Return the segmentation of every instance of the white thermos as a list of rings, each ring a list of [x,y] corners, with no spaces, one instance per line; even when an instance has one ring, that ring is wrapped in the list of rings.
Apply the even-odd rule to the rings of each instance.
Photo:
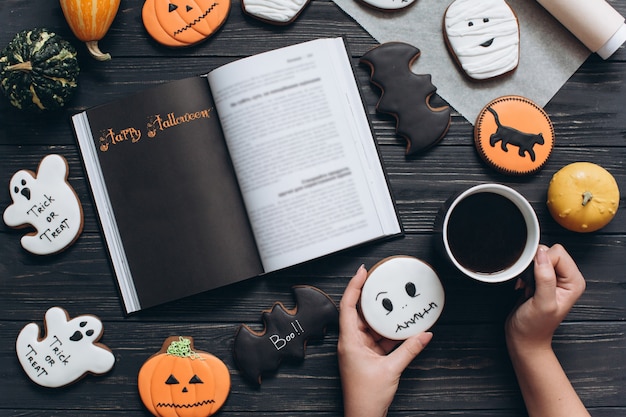
[[[536,0],[559,21],[591,51],[596,53],[603,59],[608,59],[626,40],[626,29],[625,18],[618,13],[611,5],[604,0]]]

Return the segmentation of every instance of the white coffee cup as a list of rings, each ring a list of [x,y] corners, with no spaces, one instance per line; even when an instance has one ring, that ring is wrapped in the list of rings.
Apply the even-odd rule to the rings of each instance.
[[[441,245],[447,258],[465,275],[479,281],[490,283],[502,282],[515,278],[524,272],[533,260],[539,244],[540,228],[536,213],[528,201],[519,193],[508,186],[492,183],[487,183],[474,186],[450,198],[439,213],[436,223],[436,227]]]

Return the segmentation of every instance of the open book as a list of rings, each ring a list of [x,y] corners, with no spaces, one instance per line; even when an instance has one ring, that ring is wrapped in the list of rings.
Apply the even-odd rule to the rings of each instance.
[[[125,308],[129,313],[273,271],[282,269],[380,238],[401,234],[401,226],[342,38],[315,40],[245,58],[215,69],[210,74],[170,82],[75,115],[72,120]]]

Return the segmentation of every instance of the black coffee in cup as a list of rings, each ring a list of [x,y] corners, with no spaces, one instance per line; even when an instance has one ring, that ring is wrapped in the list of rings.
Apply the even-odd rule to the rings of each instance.
[[[525,219],[517,206],[509,199],[499,194],[488,192],[483,192],[470,195],[459,202],[450,215],[448,222],[448,242],[452,253],[456,260],[465,268],[480,273],[492,273],[504,270],[514,264],[522,254],[527,241],[527,228]]]

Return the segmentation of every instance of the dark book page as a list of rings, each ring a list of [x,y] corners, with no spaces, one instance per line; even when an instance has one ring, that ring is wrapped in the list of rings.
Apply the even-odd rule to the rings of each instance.
[[[140,304],[144,308],[221,286],[260,274],[262,269],[209,90],[205,77],[195,77],[162,85],[121,101],[91,109],[87,113],[109,198]]]

